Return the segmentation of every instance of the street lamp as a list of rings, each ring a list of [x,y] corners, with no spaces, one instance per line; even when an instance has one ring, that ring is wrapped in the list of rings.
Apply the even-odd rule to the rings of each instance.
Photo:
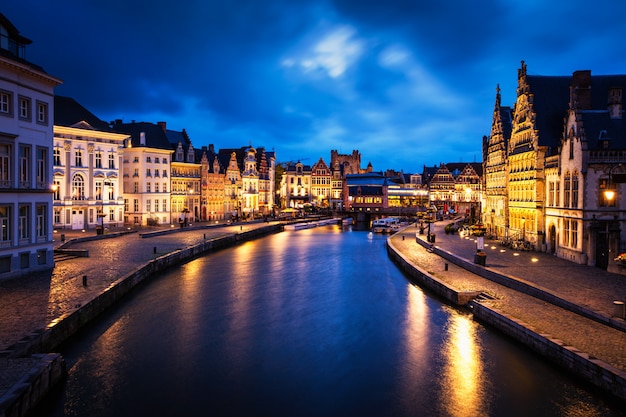
[[[613,183],[612,176],[613,170],[617,168],[622,166],[622,164],[618,164],[614,166],[609,170],[609,173],[607,186],[604,192],[604,195],[609,204],[606,205],[612,205],[613,200],[615,197],[616,193],[614,188],[613,187]]]

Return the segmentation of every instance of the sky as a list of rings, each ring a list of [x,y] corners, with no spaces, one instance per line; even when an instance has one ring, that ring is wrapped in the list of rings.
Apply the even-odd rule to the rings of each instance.
[[[570,75],[577,70],[591,70],[593,75],[626,74],[626,3],[622,0],[527,0],[444,0],[144,0],[8,0],[1,3],[0,10],[31,43],[26,50],[28,60],[43,67],[46,72],[64,81],[54,93],[74,98],[103,121],[167,122],[168,129],[187,131],[195,148],[212,144],[217,148],[262,147],[276,152],[277,162],[298,162],[313,166],[321,157],[329,164],[331,149],[347,154],[359,150],[363,169],[370,162],[375,171],[395,170],[420,174],[424,167],[450,162],[482,162],[482,138],[489,135],[498,84],[501,89],[503,106],[513,106],[516,98],[517,72],[523,59],[530,75]]]

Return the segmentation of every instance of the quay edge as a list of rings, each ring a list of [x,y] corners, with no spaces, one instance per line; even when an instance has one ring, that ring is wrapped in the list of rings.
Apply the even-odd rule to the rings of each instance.
[[[473,300],[479,293],[470,293],[459,291],[437,279],[403,257],[388,237],[386,245],[388,255],[411,280],[454,306],[468,308],[477,321],[487,324],[504,334],[510,337],[574,375],[621,400],[626,401],[626,372],[616,368],[605,362],[592,357],[545,334],[539,334],[531,330],[529,326],[519,320],[513,318],[494,308]]]
[[[11,361],[16,361],[33,359],[37,363],[6,392],[0,398],[0,417],[25,417],[29,415],[40,400],[59,382],[65,377],[65,361],[59,353],[40,353],[52,351],[120,300],[136,287],[144,282],[156,273],[191,260],[207,253],[271,234],[283,231],[282,224],[274,224],[205,241],[199,244],[171,252],[144,264],[121,278],[88,303],[57,319],[43,330],[26,336],[6,351],[0,352],[1,359],[9,367]]]

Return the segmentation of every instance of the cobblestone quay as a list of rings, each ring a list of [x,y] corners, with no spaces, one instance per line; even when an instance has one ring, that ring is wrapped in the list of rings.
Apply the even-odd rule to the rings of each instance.
[[[485,240],[486,267],[478,266],[472,261],[477,250],[474,238],[462,238],[458,234],[450,235],[443,234],[443,223],[434,227],[435,243],[428,243],[426,235],[420,235],[413,225],[388,238],[389,254],[416,282],[456,304],[466,304],[478,319],[498,328],[574,374],[626,401],[626,327],[623,317],[615,317],[614,301],[626,299],[626,277],[590,267],[575,264],[548,254],[535,252],[517,252],[500,246],[494,241]],[[463,297],[458,294],[469,294],[473,297]],[[466,301],[479,294],[473,301]]]
[[[0,282],[0,417],[26,415],[37,399],[42,397],[41,387],[48,389],[61,377],[59,372],[50,372],[46,356],[29,354],[43,353],[53,349],[144,280],[164,269],[218,248],[282,230],[282,225],[276,221],[230,225],[203,225],[182,229],[139,230],[134,233],[123,232],[95,237],[95,231],[64,231],[55,235],[55,248],[68,247],[88,252],[90,257],[80,257],[58,263],[52,271]],[[64,366],[56,359],[54,369]]]

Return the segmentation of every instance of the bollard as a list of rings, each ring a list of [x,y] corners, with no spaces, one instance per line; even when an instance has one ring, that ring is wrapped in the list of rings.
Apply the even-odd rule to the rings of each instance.
[[[403,234],[402,238],[403,242],[405,240],[405,236]]]
[[[87,275],[83,275],[82,280],[82,282],[83,286],[87,286]]]
[[[156,254],[157,252],[157,247],[155,247],[157,246],[153,247],[153,253]]]
[[[244,226],[240,226],[240,230],[242,230],[242,227]]]
[[[204,239],[206,239],[206,233],[204,233],[203,236]]]
[[[65,234],[61,234],[61,242],[65,242],[66,239]]]
[[[444,270],[447,271],[448,271],[448,263],[444,263]]]

